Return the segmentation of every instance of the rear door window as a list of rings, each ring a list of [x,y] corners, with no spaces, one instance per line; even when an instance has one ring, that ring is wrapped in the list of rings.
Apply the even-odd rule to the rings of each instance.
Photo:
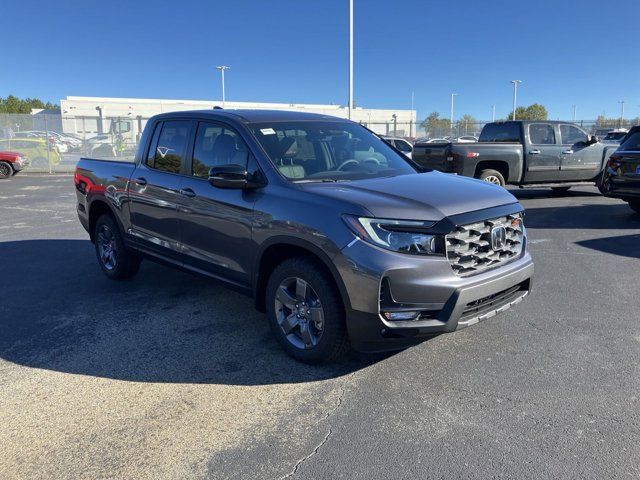
[[[175,121],[167,121],[163,123],[154,154],[153,161],[153,168],[165,172],[178,174],[181,173],[191,132],[191,121],[177,120]]]
[[[529,135],[531,144],[538,145],[552,145],[556,143],[554,129],[552,125],[548,124],[529,124]]]
[[[505,122],[503,123],[494,123],[485,125],[481,133],[479,140],[481,142],[504,143],[518,143],[521,141],[520,124],[517,122]]]

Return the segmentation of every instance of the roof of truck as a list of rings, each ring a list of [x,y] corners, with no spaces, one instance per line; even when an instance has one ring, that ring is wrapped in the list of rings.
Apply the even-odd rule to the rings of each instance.
[[[256,122],[291,121],[310,120],[341,121],[349,121],[345,119],[328,115],[314,113],[295,111],[280,110],[238,109],[226,109],[216,108],[209,110],[195,110],[172,112],[168,112],[157,115],[156,117],[192,117],[196,116],[200,117],[204,116],[214,118],[227,118],[232,117],[238,120],[251,123]]]

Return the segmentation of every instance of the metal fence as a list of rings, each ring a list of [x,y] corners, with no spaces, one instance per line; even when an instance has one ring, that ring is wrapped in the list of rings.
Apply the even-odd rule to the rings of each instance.
[[[72,173],[80,157],[84,156],[114,160],[130,160],[134,157],[137,145],[148,118],[139,116],[116,117],[90,116],[77,116],[55,112],[44,111],[36,114],[0,114],[0,152],[9,151],[21,153],[29,159],[29,165],[24,171],[42,173]],[[478,137],[483,127],[488,121],[455,120],[452,127],[449,120],[440,118],[407,123],[398,122],[374,123],[362,123],[367,127],[379,135],[402,137],[412,140],[419,139],[458,139],[462,137]],[[627,121],[613,120],[608,122],[589,120],[579,120],[574,122],[590,134],[600,133],[604,131],[619,128],[628,128],[638,121]]]

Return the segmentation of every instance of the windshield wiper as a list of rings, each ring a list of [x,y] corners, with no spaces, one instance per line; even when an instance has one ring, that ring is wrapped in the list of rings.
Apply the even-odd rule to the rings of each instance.
[[[324,178],[322,179],[310,179],[294,180],[293,183],[328,183],[347,182],[351,180],[346,179],[336,179]]]

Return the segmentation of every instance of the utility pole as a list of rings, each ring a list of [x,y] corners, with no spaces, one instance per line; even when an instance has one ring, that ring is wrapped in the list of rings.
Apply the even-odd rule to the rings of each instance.
[[[351,119],[352,112],[353,106],[353,0],[349,0],[349,75],[348,96],[349,94],[348,103],[348,118]]]
[[[451,100],[450,119],[450,129],[453,130],[454,120],[454,96],[456,96],[459,94],[455,93],[451,93]]]
[[[576,120],[576,105],[572,105],[572,119],[574,123]]]
[[[410,121],[410,129],[409,136],[412,137],[413,137],[413,121],[414,101],[414,93],[412,90],[411,97],[411,102]]]
[[[230,67],[226,66],[222,65],[224,66],[217,66],[216,68],[221,71],[222,94],[222,106],[224,109],[225,105],[225,71],[226,69],[230,69]]]
[[[495,122],[495,113],[496,109],[495,105],[492,105],[492,122]]]
[[[523,82],[520,80],[512,80],[511,83],[513,83],[514,87],[513,98],[513,105],[512,120],[515,120],[516,118],[517,96],[517,90],[518,84]]]

